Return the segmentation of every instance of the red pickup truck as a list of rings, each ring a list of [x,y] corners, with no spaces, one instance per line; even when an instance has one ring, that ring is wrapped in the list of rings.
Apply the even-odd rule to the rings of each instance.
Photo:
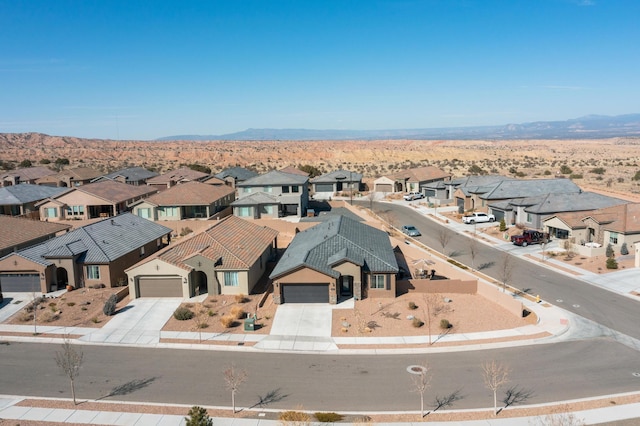
[[[528,245],[533,244],[547,243],[550,241],[549,234],[547,233],[534,230],[524,230],[521,235],[515,235],[511,237],[511,242],[516,245],[524,247]]]

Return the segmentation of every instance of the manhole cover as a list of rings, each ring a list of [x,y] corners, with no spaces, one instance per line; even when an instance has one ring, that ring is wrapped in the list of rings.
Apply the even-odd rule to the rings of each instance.
[[[407,370],[410,374],[414,374],[418,375],[423,374],[427,372],[427,368],[423,366],[417,365],[412,365],[408,367],[407,366]]]

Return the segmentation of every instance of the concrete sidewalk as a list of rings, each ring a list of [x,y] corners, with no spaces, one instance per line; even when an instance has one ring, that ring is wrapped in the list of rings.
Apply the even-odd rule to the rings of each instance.
[[[103,402],[105,410],[62,409],[28,406],[28,397],[5,395],[0,395],[0,419],[12,420],[24,422],[33,421],[66,424],[101,424],[131,426],[162,426],[185,425],[187,413],[191,407],[184,405],[130,403],[117,401]],[[428,421],[429,425],[448,426],[455,424],[462,424],[466,426],[529,426],[539,424],[543,421],[550,425],[551,418],[557,419],[554,424],[578,424],[593,425],[635,419],[640,411],[640,403],[635,403],[581,411],[571,413],[575,422],[569,423],[567,414],[518,417],[500,417],[469,421]],[[262,419],[268,413],[273,417],[279,410],[263,409],[259,410],[251,410],[257,418],[212,417],[214,425],[243,426],[280,426],[282,421]],[[155,414],[160,405],[184,411],[184,415],[170,414]],[[132,405],[131,411],[112,411],[107,409],[110,404]],[[403,422],[401,423],[384,423],[404,426],[424,424],[424,422]],[[146,407],[147,413],[137,413],[133,406]],[[230,411],[230,407],[202,407],[206,408]],[[453,413],[470,410],[449,410],[441,413]],[[419,412],[403,412],[397,414],[415,414],[418,418]],[[344,415],[360,415],[363,413],[340,413]],[[356,426],[363,423],[339,423]],[[371,415],[394,413],[367,413]],[[62,401],[58,397],[48,399]],[[492,411],[490,409],[476,411]]]

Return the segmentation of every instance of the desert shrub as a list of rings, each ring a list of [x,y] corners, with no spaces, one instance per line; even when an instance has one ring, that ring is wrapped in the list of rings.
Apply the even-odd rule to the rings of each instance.
[[[59,313],[52,311],[46,311],[41,314],[39,318],[42,322],[49,323],[58,319],[59,317]]]
[[[422,327],[424,324],[424,322],[420,319],[416,317],[414,317],[412,321],[412,323],[413,327],[418,328]]]
[[[606,268],[609,269],[618,269],[618,264],[615,258],[613,257],[609,257],[606,262]]]
[[[236,295],[235,296],[235,301],[238,303],[243,303],[247,302],[248,299],[247,298],[244,294],[238,294]]]
[[[71,307],[75,306],[76,303],[74,302],[67,302],[67,306]]]
[[[234,316],[230,315],[225,315],[220,318],[221,325],[222,324],[225,328],[229,328],[232,327],[235,323],[236,318]]]
[[[613,248],[611,244],[608,244],[606,248],[606,252],[605,253],[607,258],[611,258],[614,256],[614,252]]]
[[[507,229],[506,223],[504,218],[503,218],[500,220],[499,227],[500,232],[505,232]]]
[[[243,308],[239,306],[233,306],[230,311],[230,315],[234,317],[234,319],[239,319],[243,317],[245,313],[244,312]]]
[[[93,317],[91,320],[92,322],[96,324],[100,322],[99,318],[97,317]]]
[[[52,312],[56,312],[58,310],[57,305],[55,302],[50,302],[48,305],[49,307]]]
[[[202,322],[198,323],[197,322],[196,327],[199,329],[204,329],[209,327],[210,326],[206,323]]]
[[[572,169],[566,165],[562,165],[560,168],[560,173],[565,175],[570,174],[572,173]]]
[[[451,328],[451,326],[450,322],[446,319],[441,319],[440,324],[440,328],[445,330]]]
[[[188,235],[188,234],[193,232],[193,230],[188,227],[183,227],[185,228],[181,228],[180,232],[180,236],[184,236]]]
[[[411,300],[408,304],[408,308],[411,310],[413,310],[417,309],[417,305],[412,301]]]
[[[175,319],[180,321],[189,320],[193,318],[194,316],[194,312],[189,309],[189,308],[181,306],[182,307],[178,307],[174,312],[173,315]]]
[[[189,410],[188,417],[185,418],[186,426],[213,426],[213,421],[210,417],[206,409],[198,406],[194,406]]]
[[[460,269],[467,270],[468,268],[468,267],[452,259],[447,259],[447,262],[451,264],[460,268]]]
[[[117,296],[113,293],[107,300],[104,305],[103,310],[104,315],[108,316],[112,316],[115,312],[117,303]]]
[[[35,308],[46,301],[46,298],[43,296],[39,297],[37,297],[33,300],[26,306],[25,310],[30,313],[33,312]]]
[[[334,412],[316,412],[318,413],[314,413],[315,418],[320,422],[325,423],[333,423],[340,422],[343,418],[343,416]]]
[[[583,179],[583,174],[579,174],[575,173],[577,174],[570,174],[569,178],[572,179]]]
[[[34,317],[33,313],[29,312],[25,310],[25,311],[22,312],[19,317],[19,321],[24,322],[32,321]]]
[[[284,422],[293,422],[296,424],[307,424],[311,421],[311,417],[309,414],[299,411],[284,411],[279,415],[278,420]]]
[[[620,254],[623,255],[628,255],[629,253],[628,247],[627,246],[627,242],[623,243],[620,249]]]
[[[208,314],[209,317],[213,317],[214,316],[218,314],[216,312],[212,310],[208,310],[207,314]]]
[[[85,311],[89,309],[85,306],[82,306],[81,309],[83,311]]]

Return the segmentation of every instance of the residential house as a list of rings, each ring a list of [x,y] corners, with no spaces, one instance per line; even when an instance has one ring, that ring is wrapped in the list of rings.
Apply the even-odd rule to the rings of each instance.
[[[0,215],[0,258],[8,254],[45,241],[55,237],[55,236],[68,230],[71,226],[66,224],[54,223],[12,216]]]
[[[0,282],[4,291],[30,292],[35,291],[45,293],[65,288],[68,284],[77,288],[103,284],[109,287],[116,287],[126,284],[125,269],[162,248],[169,242],[171,229],[127,213],[84,226],[39,244],[10,254],[0,259]]]
[[[282,169],[279,170],[284,173],[297,174],[303,176],[309,177],[309,173],[299,169],[300,168],[298,168],[294,166],[290,165]]]
[[[41,220],[55,221],[60,220],[79,219],[81,220],[114,216],[127,211],[134,202],[147,197],[157,192],[155,188],[144,185],[140,186],[129,185],[111,180],[104,180],[72,188],[59,195],[50,197],[38,203]]]
[[[374,191],[387,193],[396,192],[422,192],[422,186],[426,185],[433,182],[442,181],[450,181],[452,175],[436,167],[430,166],[424,166],[400,171],[382,176],[374,181]]]
[[[576,245],[597,248],[603,249],[610,243],[615,253],[621,253],[622,244],[626,244],[629,253],[637,255],[636,250],[637,245],[640,241],[640,203],[623,203],[618,205],[587,211],[563,213],[559,213],[546,218],[543,223],[545,228],[549,230],[550,234],[556,238],[565,239]],[[635,267],[640,267],[637,263]]]
[[[0,188],[0,214],[13,216],[28,215],[32,218],[39,218],[38,208],[36,204],[41,201],[50,197],[55,197],[70,190],[66,188],[59,188],[47,187],[31,184],[20,184],[18,185],[8,186]]]
[[[225,185],[221,186],[208,185],[197,181],[193,181],[177,185],[146,198],[138,201],[131,206],[133,214],[155,221],[192,219],[197,218],[209,218],[229,207],[235,199],[235,190]]]
[[[229,183],[222,179],[218,178],[214,176],[209,176],[202,180],[201,181],[201,182],[209,185],[218,186],[227,185],[227,183]],[[233,186],[229,184],[228,186]]]
[[[306,215],[309,197],[308,192],[308,177],[297,174],[284,173],[280,171],[273,170],[263,175],[259,175],[245,181],[237,183],[238,199],[231,204],[234,215],[246,218],[275,218],[283,216],[295,215],[299,217]]]
[[[352,194],[361,190],[362,182],[362,174],[355,172],[344,170],[337,170],[314,178],[310,180],[314,197],[329,198],[339,192],[348,192]]]
[[[296,235],[270,275],[274,287],[273,298],[275,304],[290,303],[335,303],[353,297],[360,299],[367,297],[396,297],[396,274],[400,271],[387,233],[345,216],[335,216]]]
[[[481,206],[481,202],[478,203],[477,194],[482,194],[487,192],[503,181],[516,180],[513,178],[497,175],[475,175],[454,179],[446,183],[448,190],[458,207],[459,214],[465,211],[474,210]]]
[[[233,216],[229,216],[214,223],[206,230],[176,243],[153,256],[127,269],[131,298],[146,297],[180,297],[187,298],[206,293],[211,295],[228,294],[249,294],[265,273],[268,262],[273,259],[276,253],[276,240],[278,232],[270,228],[258,225]]]
[[[0,186],[2,187],[23,184],[35,184],[37,180],[43,177],[56,174],[56,172],[46,167],[29,167],[3,172],[0,176]]]
[[[224,170],[214,175],[216,178],[224,180],[228,185],[234,188],[240,183],[258,176],[258,173],[241,167],[232,167]]]
[[[79,167],[77,168],[67,169],[55,174],[49,175],[38,179],[34,182],[39,185],[59,187],[73,187],[87,184],[98,177],[102,176],[102,172],[88,167]]]
[[[206,173],[194,170],[188,167],[181,167],[181,168],[147,179],[147,185],[155,187],[160,191],[165,190],[179,184],[190,182],[201,182],[210,177],[210,175]]]
[[[159,174],[141,167],[130,167],[110,173],[95,179],[91,182],[97,182],[107,180],[111,180],[126,184],[135,186],[146,185],[147,180],[159,175]]]

